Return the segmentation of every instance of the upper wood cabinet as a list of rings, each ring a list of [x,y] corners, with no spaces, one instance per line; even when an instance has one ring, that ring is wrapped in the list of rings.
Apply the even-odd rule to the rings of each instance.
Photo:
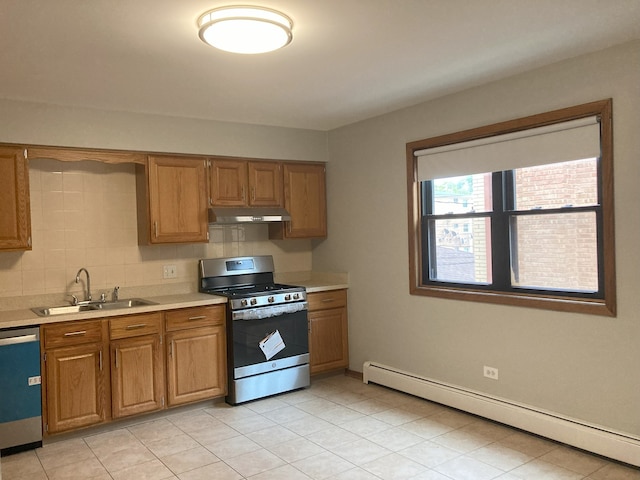
[[[148,157],[147,165],[137,167],[138,221],[139,243],[148,244],[206,242],[208,237],[206,174],[207,163],[205,158],[155,155]]]
[[[269,224],[269,232],[270,238],[282,239],[291,238],[321,238],[327,236],[325,168],[324,164],[310,163],[283,163],[284,183],[284,206],[291,216],[291,221]]]
[[[210,183],[210,195],[211,205],[233,207],[251,206],[264,207],[282,207],[282,168],[280,162],[260,161],[247,161],[223,158],[212,158],[211,162]]]
[[[0,250],[30,250],[32,245],[31,234],[31,228],[28,163],[24,149],[20,147],[0,147]]]

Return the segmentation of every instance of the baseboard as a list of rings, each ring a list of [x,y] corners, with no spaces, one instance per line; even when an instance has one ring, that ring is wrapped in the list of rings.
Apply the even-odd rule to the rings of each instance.
[[[363,366],[363,383],[372,382],[465,411],[591,452],[635,466],[640,466],[640,438],[606,429],[602,427],[532,407],[423,377],[388,366],[372,362],[365,362]]]

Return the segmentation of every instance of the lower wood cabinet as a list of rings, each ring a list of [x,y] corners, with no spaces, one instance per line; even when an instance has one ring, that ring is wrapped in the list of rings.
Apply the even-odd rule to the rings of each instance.
[[[308,293],[307,297],[308,303],[310,362],[310,368],[311,374],[315,374],[349,367],[348,344],[347,290],[335,290],[325,292]]]
[[[159,410],[164,408],[227,395],[226,360],[225,305],[214,305],[148,313],[126,315],[92,320],[81,320],[41,325],[41,336],[43,388],[43,419],[46,434],[54,434],[99,424],[115,419]]]
[[[99,320],[68,322],[41,326],[41,337],[44,351],[42,371],[44,375],[43,394],[43,419],[46,433],[56,433],[102,423],[110,419],[110,396],[108,376],[108,356],[106,324]]]
[[[227,393],[226,358],[225,306],[208,306],[169,311],[165,313],[167,349],[167,380],[168,406],[174,406],[224,395]]]
[[[165,383],[163,350],[161,346],[162,340],[162,313],[152,313],[148,314],[132,315],[109,318],[111,361],[112,418],[118,418],[158,410],[164,407],[164,397]]]

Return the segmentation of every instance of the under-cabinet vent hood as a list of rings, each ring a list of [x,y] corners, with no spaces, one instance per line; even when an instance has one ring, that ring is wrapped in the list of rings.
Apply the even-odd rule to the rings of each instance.
[[[208,209],[209,224],[257,223],[276,222],[287,221],[291,220],[290,214],[283,208],[275,207],[271,208],[265,207],[258,208],[254,207],[243,208],[239,207],[213,207]]]

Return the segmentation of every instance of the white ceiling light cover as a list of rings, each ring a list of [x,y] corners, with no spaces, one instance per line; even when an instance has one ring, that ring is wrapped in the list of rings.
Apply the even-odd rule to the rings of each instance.
[[[219,49],[230,52],[244,54],[252,54],[269,52],[284,47],[292,41],[292,20],[282,13],[262,7],[246,6],[230,6],[213,9],[205,13],[198,18],[199,36],[204,42]]]

